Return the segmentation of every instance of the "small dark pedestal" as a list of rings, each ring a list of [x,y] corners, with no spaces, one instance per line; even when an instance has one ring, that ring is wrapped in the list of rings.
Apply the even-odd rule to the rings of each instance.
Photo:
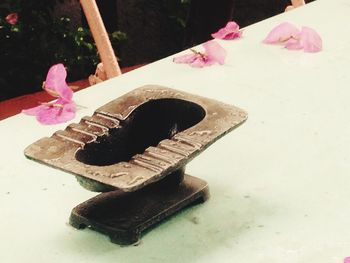
[[[87,227],[107,235],[110,237],[111,242],[121,245],[131,245],[139,242],[142,234],[155,225],[186,207],[206,201],[209,196],[208,186],[206,182],[198,178],[187,175],[172,174],[161,181],[136,192],[127,193],[120,191],[115,191],[103,193],[79,205],[72,210],[70,218],[70,224],[77,229],[82,229]]]

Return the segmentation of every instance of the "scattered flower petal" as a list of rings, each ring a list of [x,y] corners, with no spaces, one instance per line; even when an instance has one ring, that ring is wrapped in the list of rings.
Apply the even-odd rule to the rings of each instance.
[[[63,64],[57,64],[52,66],[49,70],[47,75],[46,80],[44,83],[44,89],[51,95],[62,98],[68,101],[72,100],[73,92],[69,87],[66,82],[67,73],[65,68]]]
[[[314,30],[312,28],[306,27],[302,27],[300,34],[300,43],[303,48],[305,52],[309,52],[311,53],[318,52],[322,50],[322,40],[318,33]]]
[[[63,64],[58,64],[51,67],[48,72],[46,80],[44,83],[44,90],[50,94],[59,98],[55,101],[51,102],[42,104],[33,108],[28,109],[21,111],[27,115],[36,116],[36,118],[41,124],[48,125],[61,123],[66,122],[74,118],[76,110],[76,105],[72,99],[73,91],[69,87],[65,81],[67,74]]]
[[[225,49],[216,42],[214,41],[209,41],[203,44],[203,45],[205,52],[208,58],[209,61],[210,59],[213,63],[214,64],[216,62],[222,65],[224,64],[227,53]]]
[[[15,25],[17,23],[18,19],[18,14],[16,13],[11,13],[7,15],[5,19],[6,19],[7,23],[12,24],[10,25]]]
[[[350,263],[350,257],[346,257],[344,260],[344,263]]]
[[[263,41],[263,43],[270,44],[283,44],[286,49],[293,50],[298,50],[302,49],[306,52],[313,53],[318,52],[322,50],[322,40],[318,33],[313,29],[305,26],[300,30],[296,27],[288,22],[284,22],[273,29]]]
[[[51,103],[46,103],[30,109],[24,110],[22,112],[27,115],[36,116],[36,119],[42,124],[47,125],[63,123],[73,119],[75,116],[76,106],[73,101],[67,101],[63,99],[59,99]]]
[[[217,43],[218,42],[212,41],[208,41],[202,45],[204,48],[204,52],[199,52],[195,50],[191,49],[192,53],[194,54],[186,54],[175,58],[172,60],[176,63],[183,63],[188,64],[193,67],[200,68],[207,66],[210,66],[217,63],[223,65],[227,54],[226,50]]]
[[[285,43],[285,48],[289,49],[290,50],[298,50],[303,49],[303,48],[302,44],[301,44],[299,39],[291,38]]]
[[[268,35],[263,41],[263,43],[270,44],[274,44],[283,43],[287,41],[291,38],[296,36],[299,35],[300,31],[297,27],[292,24],[288,22],[285,22],[281,24],[272,29],[272,30]]]
[[[196,54],[198,53],[194,53],[190,54],[187,54],[177,57],[176,56],[173,60],[173,62],[177,63],[181,63],[190,64],[194,62],[197,58],[197,57],[199,58],[201,57]]]
[[[185,54],[185,55],[174,58],[173,61],[176,63],[181,63],[188,64],[193,67],[200,68],[207,66],[212,65],[212,61],[209,61],[207,57],[204,53],[198,52],[194,50],[190,50],[194,53],[192,54]]]
[[[231,40],[236,38],[240,38],[242,34],[242,31],[238,30],[240,29],[238,24],[236,22],[232,21],[231,21],[227,23],[225,27],[222,28],[216,32],[211,35],[214,38],[218,39]]]

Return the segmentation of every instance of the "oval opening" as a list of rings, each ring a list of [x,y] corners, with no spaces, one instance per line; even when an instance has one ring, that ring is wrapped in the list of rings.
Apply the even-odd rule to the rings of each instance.
[[[76,159],[81,162],[86,164],[100,166],[110,165],[124,161],[129,161],[134,154],[143,153],[149,146],[157,146],[160,141],[165,139],[169,139],[177,133],[187,129],[199,123],[206,115],[205,110],[199,105],[192,102],[179,99],[158,99],[156,100],[151,100],[141,105],[134,110],[126,120],[121,122],[121,128],[110,129],[109,134],[98,138],[95,142],[85,145],[84,149],[79,150],[76,154]]]

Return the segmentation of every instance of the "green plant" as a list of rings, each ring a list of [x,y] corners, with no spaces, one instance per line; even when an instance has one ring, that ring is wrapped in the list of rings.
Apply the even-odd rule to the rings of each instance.
[[[72,30],[71,20],[68,16],[56,17],[53,14],[56,4],[65,2],[65,0],[37,0],[33,1],[19,0],[5,0],[0,3],[0,45],[1,49],[0,58],[0,100],[15,96],[40,90],[42,82],[45,78],[48,68],[52,65],[58,63],[63,63],[67,68],[69,81],[85,78],[94,71],[95,67],[99,60],[96,47],[90,33],[89,29],[81,27]],[[126,35],[121,32],[115,32],[110,35],[112,44],[116,49],[120,42],[126,39]],[[14,14],[19,16],[14,20],[9,20],[8,14]]]

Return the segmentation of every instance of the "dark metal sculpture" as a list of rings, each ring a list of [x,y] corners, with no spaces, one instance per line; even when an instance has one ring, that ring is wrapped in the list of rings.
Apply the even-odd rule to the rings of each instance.
[[[69,222],[76,228],[88,227],[109,235],[112,241],[119,244],[131,244],[138,241],[142,231],[188,205],[208,198],[208,185],[202,180],[185,174],[185,165],[219,138],[245,121],[247,117],[246,112],[238,108],[210,99],[163,87],[150,85],[139,88],[97,109],[92,117],[85,117],[77,124],[71,124],[64,130],[57,131],[49,138],[44,138],[30,145],[24,152],[27,157],[74,174],[83,187],[93,191],[105,192],[74,208]]]

